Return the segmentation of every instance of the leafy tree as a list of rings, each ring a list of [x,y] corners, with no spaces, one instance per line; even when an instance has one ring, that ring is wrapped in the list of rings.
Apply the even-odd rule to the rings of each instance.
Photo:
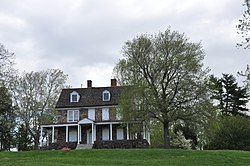
[[[236,26],[238,30],[238,34],[240,34],[243,39],[244,37],[244,41],[240,42],[242,43],[237,43],[237,46],[241,47],[242,45],[245,49],[250,48],[250,43],[249,45],[250,39],[250,1],[248,0],[244,0],[244,2],[243,6],[246,6],[247,8],[245,12],[244,10],[243,17],[239,20],[239,24]]]
[[[17,115],[20,119],[20,123],[24,125],[20,128],[28,132],[29,136],[31,136],[33,145],[36,150],[39,144],[40,128],[41,124],[54,122],[53,121],[56,117],[55,110],[54,110],[56,102],[57,101],[62,88],[64,88],[67,77],[61,70],[55,69],[45,70],[45,71],[25,73],[21,76],[16,76],[15,80],[12,86],[13,95],[15,102],[18,107]]]
[[[183,34],[168,29],[164,32],[161,32],[155,35],[144,34],[135,38],[131,41],[127,41],[123,48],[123,55],[125,58],[120,60],[113,72],[121,85],[132,86],[132,88],[125,90],[121,98],[121,110],[123,119],[142,120],[149,122],[155,120],[160,122],[163,126],[164,140],[164,148],[170,148],[170,137],[169,132],[171,125],[171,123],[179,120],[184,121],[199,121],[198,119],[204,115],[204,111],[203,107],[207,101],[207,89],[204,82],[207,71],[202,70],[202,61],[204,57],[204,52],[200,43],[195,43],[189,42],[188,38]]]
[[[13,74],[15,71],[13,67],[14,63],[14,53],[9,52],[4,46],[5,45],[0,44],[0,84],[7,84],[10,78]]]
[[[14,132],[15,122],[15,118],[14,109],[12,105],[12,100],[10,95],[8,91],[4,86],[0,86],[0,150],[3,151],[9,151],[12,146],[13,148],[14,142],[14,137],[15,133]]]
[[[172,147],[179,149],[191,149],[192,144],[192,140],[190,139],[186,139],[185,136],[184,136],[182,131],[178,131],[175,133],[171,133],[173,134],[172,139]]]
[[[186,140],[190,140],[188,141],[190,145],[189,148],[196,149],[196,148],[198,144],[198,140],[197,136],[198,137],[196,132],[197,130],[197,125],[195,124],[189,123],[191,124],[183,123],[178,123],[174,125],[173,131],[176,136],[183,136]],[[178,138],[179,140],[179,137]]]
[[[213,76],[211,76],[211,84],[210,88],[212,88],[214,94],[212,98],[219,102],[217,102],[218,109],[222,111],[223,114],[228,115],[245,115],[244,111],[245,112],[249,111],[248,110],[246,106],[248,102],[248,98],[247,89],[246,87],[239,87],[235,77],[232,75],[227,74],[223,74],[223,77],[219,79]]]

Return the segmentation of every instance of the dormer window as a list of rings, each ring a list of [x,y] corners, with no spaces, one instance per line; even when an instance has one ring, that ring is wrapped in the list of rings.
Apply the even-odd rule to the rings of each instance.
[[[79,102],[80,96],[77,92],[76,93],[75,91],[71,93],[70,96],[70,102]]]
[[[110,101],[110,92],[106,90],[104,91],[103,91],[102,95],[103,101]]]

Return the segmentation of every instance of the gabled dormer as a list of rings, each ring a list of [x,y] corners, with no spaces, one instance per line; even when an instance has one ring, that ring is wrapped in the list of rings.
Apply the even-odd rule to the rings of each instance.
[[[76,91],[72,91],[74,92],[70,93],[70,102],[79,102],[80,98],[79,92],[78,94]]]
[[[109,91],[108,90],[104,90],[102,93],[102,100],[105,101],[110,101],[111,95]]]

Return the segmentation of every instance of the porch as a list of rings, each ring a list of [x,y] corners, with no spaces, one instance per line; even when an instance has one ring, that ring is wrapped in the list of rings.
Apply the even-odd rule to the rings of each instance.
[[[149,131],[145,128],[143,128],[143,133],[134,135],[136,134],[130,132],[129,128],[129,124],[121,125],[121,122],[95,122],[87,118],[86,118],[76,123],[72,124],[61,124],[45,125],[41,126],[40,141],[40,147],[49,146],[55,147],[69,147],[69,146],[73,149],[80,144],[86,144],[93,145],[94,143],[98,145],[93,147],[100,148],[100,142],[107,144],[106,141],[117,142],[115,143],[117,146],[118,142],[125,144],[121,140],[131,140],[138,139],[142,140],[145,139],[149,144],[150,142]],[[114,143],[111,145],[112,147]]]

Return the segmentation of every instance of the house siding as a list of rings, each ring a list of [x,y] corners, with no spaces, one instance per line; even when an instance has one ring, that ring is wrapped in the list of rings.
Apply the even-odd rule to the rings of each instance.
[[[59,110],[58,113],[59,113],[58,118],[58,123],[66,123],[67,121],[67,110]]]
[[[80,109],[80,119],[79,120],[86,118],[88,118],[88,109]]]
[[[57,143],[60,144],[64,143],[66,139],[66,131],[65,127],[59,127],[57,128],[58,132]]]
[[[101,121],[102,119],[102,108],[97,108],[95,114],[96,121]]]

